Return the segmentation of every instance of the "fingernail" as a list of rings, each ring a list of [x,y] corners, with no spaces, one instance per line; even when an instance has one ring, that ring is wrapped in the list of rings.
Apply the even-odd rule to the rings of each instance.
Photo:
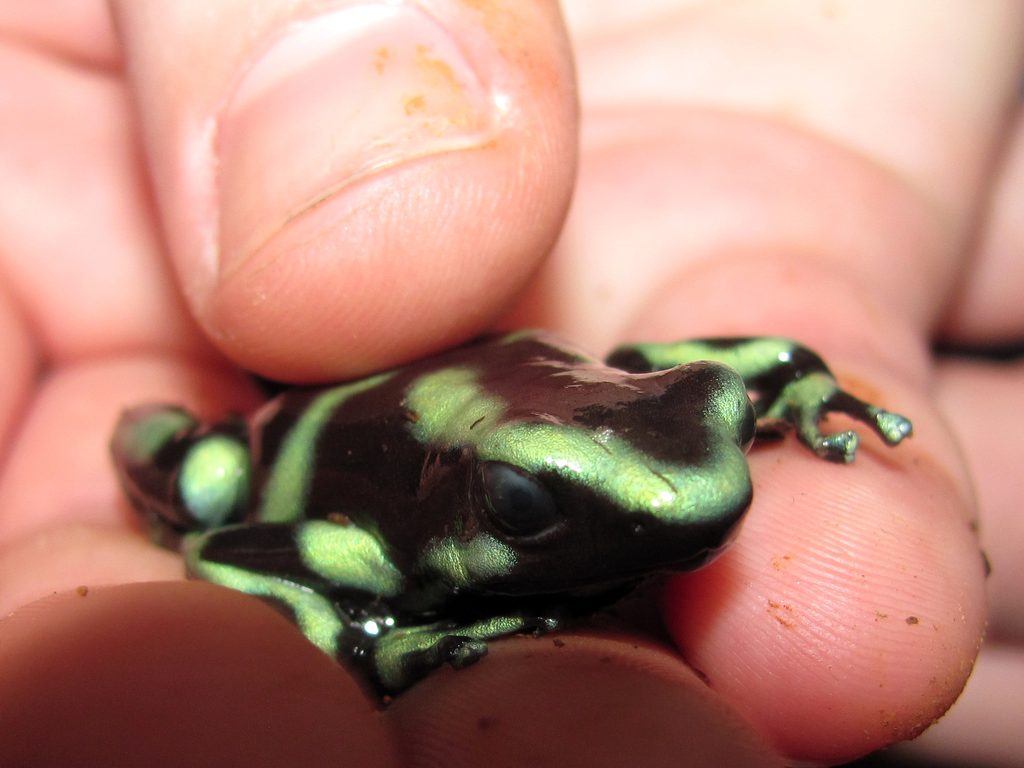
[[[274,41],[246,73],[221,116],[217,143],[220,216],[220,275],[252,255],[285,225],[355,183],[404,162],[435,153],[480,146],[493,138],[495,108],[485,83],[444,27],[418,8],[389,3],[367,3],[299,22]]]

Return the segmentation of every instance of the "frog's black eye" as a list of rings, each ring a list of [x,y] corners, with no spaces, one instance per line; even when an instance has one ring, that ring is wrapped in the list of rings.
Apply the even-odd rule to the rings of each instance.
[[[548,530],[557,524],[560,520],[556,503],[548,489],[533,476],[511,465],[501,462],[487,462],[481,465],[482,484],[485,500],[493,522],[504,532],[514,536],[524,537],[535,536]]]

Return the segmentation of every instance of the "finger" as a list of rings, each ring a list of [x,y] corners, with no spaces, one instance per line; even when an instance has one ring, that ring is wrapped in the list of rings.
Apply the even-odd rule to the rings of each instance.
[[[916,421],[914,442],[878,459],[863,455],[851,469],[796,458],[795,448],[768,449],[752,456],[757,499],[735,548],[719,566],[698,574],[673,594],[677,640],[689,659],[792,758],[819,762],[848,758],[919,731],[952,702],[963,685],[983,630],[982,562],[971,530],[971,492],[958,455],[928,399],[927,337],[955,277],[958,254],[1000,134],[1000,118],[1016,96],[1019,6],[989,6],[987,15],[933,14],[926,5],[900,6],[908,15],[885,18],[884,45],[876,46],[879,5],[839,8],[836,20],[806,6],[717,6],[703,14],[679,14],[580,40],[585,124],[581,176],[571,218],[555,257],[515,320],[555,325],[600,347],[624,337],[637,340],[733,333],[795,335],[825,353],[847,384]],[[689,74],[678,78],[644,79],[655,64],[638,29],[656,29],[660,68]],[[941,74],[950,49],[937,41],[959,41],[956,68],[970,87],[948,89]],[[919,84],[906,60],[934,62],[936,77]],[[937,141],[930,121],[939,115],[949,117]],[[852,105],[866,119],[840,126]],[[823,702],[843,712],[842,719],[822,715]],[[780,449],[790,452],[784,463],[768,459]],[[905,92],[921,97],[923,108],[906,101]],[[797,565],[783,558],[796,545]],[[638,97],[661,108],[638,108]]]
[[[0,621],[4,642],[0,668],[0,714],[6,726],[0,733],[0,755],[5,765],[305,765],[399,766],[389,729],[349,675],[309,644],[283,618],[255,600],[199,583],[164,583],[81,590],[28,606]]]
[[[3,36],[78,62],[94,66],[108,67],[118,63],[118,52],[107,5],[101,0],[51,0],[46,3],[0,3],[0,32]]]
[[[397,721],[406,754],[413,756],[446,755],[445,765],[457,768],[485,765],[498,767],[523,765],[548,766],[579,765],[607,768],[629,765],[658,766],[773,766],[782,764],[752,730],[671,653],[648,642],[629,637],[560,634],[556,637],[517,638],[492,644],[487,658],[461,671],[441,670],[401,696],[389,708],[388,715]]]
[[[22,317],[17,313],[6,292],[0,290],[0,360],[4,360],[4,386],[0,388],[0,472],[10,453],[11,447],[10,442],[28,402],[37,364],[37,352]]]
[[[181,559],[169,551],[156,548],[135,530],[99,524],[65,522],[61,524],[36,530],[0,546],[0,615],[5,615],[29,603],[57,594],[106,585],[181,579],[184,573]]]
[[[915,418],[915,439],[890,456],[882,446],[862,446],[853,466],[829,465],[791,445],[756,448],[751,458],[756,498],[734,546],[718,562],[690,576],[672,580],[664,600],[666,624],[687,659],[784,754],[792,759],[836,764],[913,736],[927,727],[955,701],[968,677],[984,626],[983,558],[963,507],[969,505],[964,484],[946,474],[954,447],[934,434],[939,427],[924,402],[901,392]]]
[[[639,3],[641,18],[622,19],[596,12],[593,4],[568,2],[567,18],[589,23],[576,37],[583,120],[580,176],[571,214],[555,255],[513,321],[557,327],[599,348],[617,342],[635,314],[648,311],[650,293],[675,280],[685,293],[673,325],[680,336],[741,329],[763,333],[790,296],[785,283],[769,287],[743,275],[767,262],[776,262],[788,278],[804,281],[845,279],[846,290],[873,298],[865,312],[881,311],[918,329],[932,328],[960,274],[959,260],[1005,128],[1004,119],[1017,98],[1021,55],[1019,3],[994,3],[979,9],[922,2],[900,4],[899,14],[878,2],[838,6],[833,14],[807,4],[725,4],[657,13]],[[839,318],[828,297],[815,306],[815,316]],[[730,282],[714,280],[717,268],[731,265]],[[864,318],[860,313],[843,325],[854,332]],[[714,288],[706,302],[693,299]]]
[[[990,614],[989,635],[992,639],[1024,644],[1024,564],[1020,555],[1024,550],[1024,519],[1020,513],[1020,500],[1024,494],[1024,479],[1018,469],[1018,458],[1024,451],[1024,439],[1015,425],[1008,423],[1008,414],[1024,414],[1024,364],[948,359],[939,366],[937,394],[945,416],[963,447],[978,497],[981,516],[981,540],[992,567],[988,588]]]
[[[101,360],[55,370],[40,388],[20,425],[17,444],[0,473],[0,546],[14,541],[29,533],[60,524],[87,523],[122,527],[130,522],[112,471],[109,447],[110,435],[119,413],[129,405],[144,402],[179,403],[206,414],[219,413],[257,401],[251,385],[235,373],[210,364],[168,360],[156,356]]]
[[[992,3],[981,12],[972,7],[953,5],[937,8],[926,0],[901,3],[897,10],[880,1],[838,6],[814,6],[780,3],[703,6],[698,14],[685,5],[632,4],[617,17],[582,0],[568,0],[565,11],[582,36],[578,57],[584,110],[620,109],[645,104],[666,104],[758,114],[781,125],[794,126],[860,154],[924,193],[939,213],[955,217],[942,223],[962,235],[968,233],[970,207],[964,205],[984,189],[988,162],[999,147],[1007,112],[1017,101],[1021,56],[1018,34],[1022,10],[1015,2]]]
[[[196,354],[206,349],[173,284],[158,241],[145,178],[137,161],[137,139],[127,97],[115,76],[81,65],[70,65],[24,47],[0,44],[0,74],[4,83],[4,97],[0,109],[0,227],[5,235],[0,260],[5,286],[34,336],[41,356],[53,364],[147,348]]]
[[[692,320],[701,307],[713,318],[715,303],[727,295],[725,288],[743,272],[755,285],[772,286],[780,305],[736,307],[737,318],[721,321],[726,332],[776,332],[804,339],[823,352],[842,384],[865,399],[907,415],[914,421],[914,439],[891,450],[866,437],[852,467],[834,466],[815,459],[796,445],[768,446],[750,457],[755,486],[754,505],[734,547],[721,562],[678,583],[666,600],[666,618],[685,657],[707,676],[713,686],[755,723],[784,754],[795,760],[841,762],[919,733],[955,701],[966,680],[984,628],[984,570],[972,518],[973,496],[957,450],[927,391],[928,365],[912,327],[901,326],[868,290],[856,290],[842,275],[796,274],[782,264],[751,264],[742,260],[694,272],[692,281],[664,287],[630,337],[663,338],[679,314]]]
[[[1024,260],[1020,259],[1019,247],[1024,237],[1024,127],[1024,110],[1018,108],[1016,119],[1003,156],[972,256],[970,266],[959,286],[949,314],[944,323],[944,331],[952,340],[977,345],[1004,344],[1018,342],[1024,334],[1024,308],[1019,300],[1024,285]]]
[[[1024,762],[1024,746],[1019,738],[1020,724],[1020,693],[1024,688],[1024,651],[1019,647],[986,644],[962,696],[943,720],[912,743],[898,746],[893,752],[895,759],[908,758],[908,763],[917,765],[1018,766]]]
[[[566,206],[574,172],[575,108],[572,72],[555,2],[440,2],[373,5],[346,3],[326,13],[316,2],[243,4],[194,2],[116,3],[119,27],[132,76],[167,238],[182,285],[200,322],[229,355],[246,366],[279,377],[311,379],[351,374],[432,349],[476,331],[520,287],[553,240]]]

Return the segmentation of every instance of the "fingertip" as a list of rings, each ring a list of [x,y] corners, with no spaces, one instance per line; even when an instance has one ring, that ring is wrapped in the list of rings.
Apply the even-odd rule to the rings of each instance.
[[[665,766],[773,766],[782,765],[747,723],[723,702],[671,651],[633,636],[596,635],[582,632],[532,638],[519,637],[492,643],[487,657],[464,671],[441,670],[399,697],[388,710],[405,736],[405,753],[411,755],[444,754],[448,766],[579,765],[610,768],[624,765]]]
[[[891,462],[863,452],[852,466],[833,466],[809,456],[797,456],[797,448],[783,461],[769,449],[753,456],[756,501],[733,549],[706,570],[670,582],[664,601],[667,627],[688,660],[708,676],[710,684],[756,724],[775,746],[793,760],[843,762],[920,733],[950,706],[962,690],[978,650],[985,619],[982,560],[960,488],[950,480],[944,486],[936,474],[914,468],[927,461],[922,452]]]
[[[537,263],[554,240],[561,203],[556,203],[541,215],[545,220],[539,227],[517,225],[519,200],[506,199],[507,209],[499,212],[506,190],[496,190],[494,178],[507,177],[511,170],[498,170],[485,154],[433,158],[415,167],[394,170],[394,177],[369,180],[288,225],[235,269],[221,277],[204,307],[203,324],[223,350],[239,364],[273,378],[305,381],[329,379],[360,374],[423,355],[467,339],[488,325],[532,274]]]
[[[162,358],[154,355],[140,355],[86,362],[53,372],[39,390],[20,425],[17,450],[9,456],[0,479],[0,506],[15,513],[0,517],[0,545],[11,543],[36,530],[42,530],[61,524],[92,523],[119,527],[125,523],[125,511],[114,502],[120,497],[110,458],[110,442],[115,423],[126,407],[146,403],[181,403],[203,414],[219,414],[231,407],[242,408],[260,401],[252,383],[219,361]]]
[[[575,169],[576,93],[565,35],[555,3],[504,3],[348,4],[326,12],[313,3],[266,3],[255,13],[234,13],[234,3],[218,4],[216,12],[201,4],[123,3],[118,9],[172,255],[194,312],[223,350],[244,365],[276,378],[313,379],[358,373],[473,334],[506,305],[553,243],[569,200]]]
[[[255,599],[205,584],[177,582],[80,589],[24,608],[3,620],[4,654],[0,664],[0,713],[6,726],[0,733],[0,753],[10,765],[287,765],[322,766],[335,765],[398,766],[390,731],[350,675],[310,645],[285,619]]]
[[[137,531],[100,524],[63,522],[36,530],[12,542],[5,542],[0,567],[0,616],[6,615],[22,606],[62,593],[69,593],[79,589],[88,590],[90,585],[181,579],[184,574],[180,557],[167,550],[156,548]]]

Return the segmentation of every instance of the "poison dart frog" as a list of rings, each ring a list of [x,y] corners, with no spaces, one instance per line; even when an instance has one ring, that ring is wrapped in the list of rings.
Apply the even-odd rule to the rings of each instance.
[[[849,463],[858,448],[854,431],[824,434],[818,425],[830,412],[841,412],[866,424],[891,446],[911,435],[911,422],[843,391],[818,355],[794,341],[766,336],[620,346],[602,364],[548,333],[522,331],[484,339],[390,371],[346,383],[286,390],[250,415],[207,424],[173,405],[146,405],[125,411],[114,431],[111,453],[124,491],[159,543],[181,549],[189,575],[266,599],[284,610],[316,647],[363,670],[380,695],[394,695],[445,663],[461,669],[485,656],[489,640],[514,633],[551,631],[572,619],[600,609],[652,574],[692,570],[708,563],[730,543],[753,497],[746,453],[754,438],[792,428],[800,441],[824,460]]]

